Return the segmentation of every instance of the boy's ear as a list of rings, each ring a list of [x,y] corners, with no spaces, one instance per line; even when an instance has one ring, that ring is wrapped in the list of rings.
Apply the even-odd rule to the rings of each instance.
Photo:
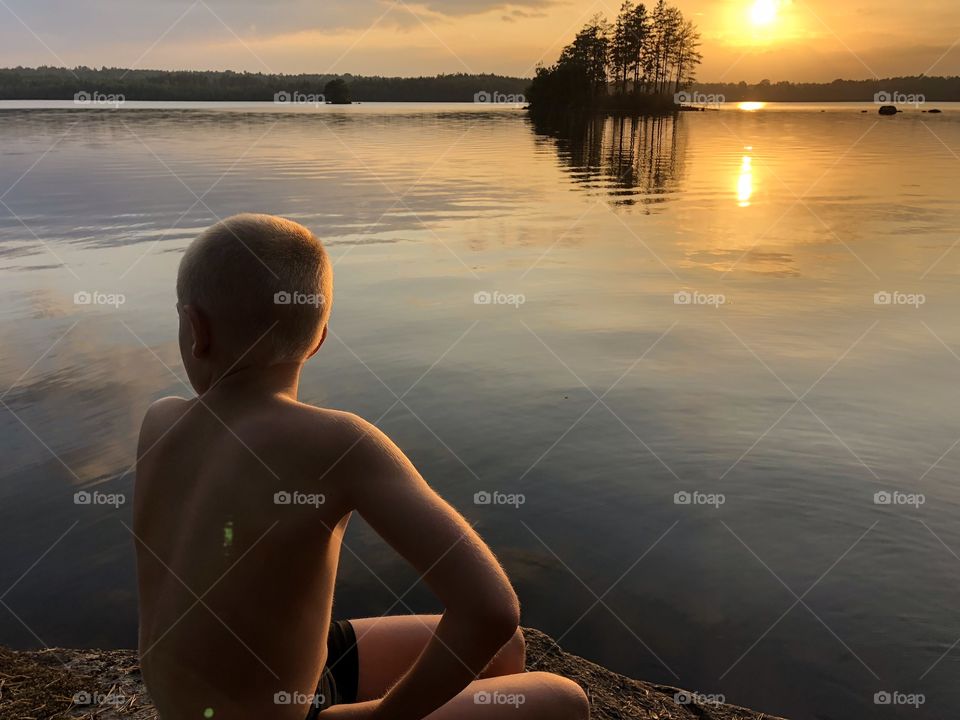
[[[307,357],[308,360],[313,357],[320,349],[327,337],[328,331],[328,327],[326,324],[323,329],[321,337],[318,343],[315,348],[311,351]]]
[[[200,309],[192,305],[184,305],[183,311],[189,323],[191,329],[192,341],[191,350],[194,358],[201,359],[209,354],[210,342],[211,338],[210,333],[210,326],[206,317]]]

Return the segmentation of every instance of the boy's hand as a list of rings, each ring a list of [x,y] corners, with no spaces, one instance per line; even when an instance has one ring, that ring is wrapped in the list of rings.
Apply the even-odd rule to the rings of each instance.
[[[519,624],[519,606],[515,593],[493,554],[467,522],[430,488],[402,452],[377,428],[356,418],[362,437],[348,459],[353,480],[349,491],[351,504],[379,535],[415,568],[446,608],[434,637],[409,672],[390,690],[379,705],[372,709],[372,717],[393,720],[420,720],[456,696],[472,682],[513,635]]]

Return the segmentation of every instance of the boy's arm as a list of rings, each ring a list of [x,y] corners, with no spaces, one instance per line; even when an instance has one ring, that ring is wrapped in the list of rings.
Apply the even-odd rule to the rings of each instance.
[[[361,421],[364,437],[351,454],[356,460],[356,473],[349,481],[352,505],[377,533],[416,569],[445,606],[445,610],[434,637],[408,673],[377,703],[356,709],[358,716],[394,720],[420,720],[459,694],[480,674],[519,626],[519,604],[510,583],[491,551],[467,522],[430,488],[403,453],[385,435],[368,423]],[[333,708],[324,715],[340,717]],[[352,717],[346,705],[342,717]]]

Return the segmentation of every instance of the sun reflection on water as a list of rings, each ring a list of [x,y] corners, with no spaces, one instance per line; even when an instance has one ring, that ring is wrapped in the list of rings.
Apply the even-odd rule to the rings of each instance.
[[[754,189],[753,180],[752,157],[748,155],[743,156],[737,186],[737,196],[740,207],[750,207]]]

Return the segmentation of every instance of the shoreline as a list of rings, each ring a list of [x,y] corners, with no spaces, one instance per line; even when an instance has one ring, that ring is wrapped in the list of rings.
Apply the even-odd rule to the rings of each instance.
[[[0,646],[0,718],[22,717],[37,720],[158,720],[158,716],[143,685],[136,650],[83,650],[55,648],[37,651],[16,651]],[[527,644],[527,669],[552,672],[568,677],[582,686],[590,698],[592,719],[599,720],[684,720],[694,717],[709,720],[785,720],[780,717],[714,701],[681,689],[625,677],[583,658],[565,652],[547,635],[535,629],[524,628]]]

